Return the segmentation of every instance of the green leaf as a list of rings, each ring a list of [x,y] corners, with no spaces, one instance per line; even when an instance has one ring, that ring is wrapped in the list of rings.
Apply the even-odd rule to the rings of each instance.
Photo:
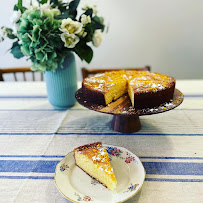
[[[87,24],[85,28],[85,32],[87,32],[87,34],[85,38],[84,38],[86,42],[88,42],[92,41],[93,36],[95,31],[94,24],[92,23],[88,23],[90,24]]]
[[[18,37],[14,34],[13,35],[13,30],[9,28],[6,28],[6,34],[9,39],[14,39]],[[2,26],[2,28],[3,28],[3,27]]]
[[[67,9],[67,12],[64,12],[63,14],[53,17],[56,19],[65,19],[69,17],[69,11]]]
[[[16,35],[12,34],[7,34],[7,37],[10,39],[16,39],[18,37]]]
[[[69,7],[70,9],[75,10],[76,10],[80,2],[80,0],[72,0],[74,1],[70,2]]]
[[[28,8],[24,7],[23,6],[22,13],[26,11],[27,9]]]
[[[44,4],[47,3],[48,0],[40,0],[39,2],[40,4]]]
[[[92,20],[95,24],[95,29],[101,29],[103,31],[104,30],[104,26],[102,20],[103,22],[103,19],[98,17],[99,16],[94,16]]]
[[[92,18],[93,13],[93,9],[89,9],[85,11],[87,12],[83,13],[88,16],[88,15]]]
[[[15,4],[13,9],[14,11],[18,11],[19,9],[18,10],[18,6],[19,5]]]
[[[67,3],[60,2],[56,5],[61,12],[62,13],[69,11],[68,10],[68,8],[66,8],[70,5]]]
[[[23,11],[22,0],[18,0],[18,8],[23,14]]]
[[[93,50],[90,48],[92,47],[90,47],[84,43],[80,42],[82,43],[78,43],[74,49],[76,54],[82,59],[80,60],[84,60],[88,63],[90,63],[93,57]]]
[[[25,56],[23,54],[21,51],[20,46],[18,43],[18,41],[16,41],[15,43],[14,41],[12,48],[11,47],[11,52],[15,58],[19,59]]]
[[[36,0],[41,4],[47,3],[48,0]]]
[[[53,3],[57,5],[59,4],[59,1],[57,0],[51,0],[51,3]]]
[[[69,7],[69,15],[72,16],[73,19],[75,19],[77,15],[77,9],[78,5],[80,2],[80,0],[74,0],[70,2]]]

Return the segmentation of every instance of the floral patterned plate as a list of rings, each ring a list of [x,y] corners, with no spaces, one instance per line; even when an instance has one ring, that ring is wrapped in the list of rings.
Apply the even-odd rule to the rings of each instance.
[[[145,177],[145,170],[141,162],[138,157],[128,150],[122,147],[107,145],[103,145],[107,151],[118,182],[117,185],[116,192],[111,191],[86,174],[85,172],[75,165],[74,152],[71,152],[64,157],[58,164],[55,171],[55,183],[57,187],[63,196],[67,199],[73,202],[86,202],[90,201],[92,202],[99,203],[103,202],[108,203],[122,202],[130,198],[136,194],[141,188],[143,184]]]

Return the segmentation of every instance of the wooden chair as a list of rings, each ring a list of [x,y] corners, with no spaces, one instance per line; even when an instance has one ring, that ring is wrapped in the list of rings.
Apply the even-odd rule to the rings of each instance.
[[[88,69],[84,67],[80,70],[82,71],[82,75],[83,79],[89,76],[90,75],[96,74],[97,73],[101,73],[109,71],[118,70],[122,70],[122,68],[118,69],[120,68],[103,69]],[[146,66],[144,67],[129,68],[125,68],[125,70],[135,70],[142,71],[140,70],[150,71],[151,67],[150,69],[150,66]]]
[[[36,81],[35,72],[31,71],[32,70],[28,67],[20,67],[18,68],[0,68],[0,81],[4,81],[4,79],[3,75],[6,74],[13,74],[15,82],[16,81],[18,81],[16,74],[18,73],[22,73],[23,75],[23,80],[26,81],[27,81],[26,77],[26,73],[29,72],[31,73],[32,77],[32,81]],[[43,73],[40,73],[40,80],[42,81],[44,80],[43,75]]]

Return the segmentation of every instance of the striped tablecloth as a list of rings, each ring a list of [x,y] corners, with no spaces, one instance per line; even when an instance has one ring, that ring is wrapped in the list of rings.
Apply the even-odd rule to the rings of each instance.
[[[46,90],[44,82],[0,82],[0,202],[46,202],[50,203],[55,202],[68,202],[58,191],[54,183],[54,173],[56,164],[69,152],[73,150],[77,146],[96,141],[101,141],[106,144],[118,145],[128,149],[140,157],[146,170],[147,175],[142,190],[135,196],[126,202],[203,202],[203,80],[178,80],[176,87],[184,93],[185,97],[184,102],[176,109],[160,114],[141,117],[142,130],[136,133],[128,134],[117,133],[109,128],[112,116],[91,111],[82,107],[78,104],[66,111],[57,111],[49,104],[46,95]]]

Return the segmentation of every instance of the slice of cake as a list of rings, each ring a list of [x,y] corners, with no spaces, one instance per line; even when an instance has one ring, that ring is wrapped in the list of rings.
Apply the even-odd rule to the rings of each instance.
[[[106,149],[104,149],[101,142],[97,142],[95,143],[94,143],[78,147],[79,148],[74,149],[74,155],[77,167],[78,166],[79,167],[89,175],[97,180],[108,188],[113,191],[116,188],[117,182],[113,169],[110,163],[108,155]]]
[[[173,97],[175,86],[175,79],[166,75],[145,71],[139,71],[135,72],[131,71],[127,71],[128,77],[128,94],[131,100],[132,105],[135,109],[136,108],[155,107],[166,102],[169,102]]]
[[[120,70],[122,71],[114,71],[96,74],[96,75],[88,77],[83,80],[82,86],[84,94],[85,99],[94,103],[105,105],[106,105],[122,96],[126,91],[127,93],[127,79],[124,71]]]

